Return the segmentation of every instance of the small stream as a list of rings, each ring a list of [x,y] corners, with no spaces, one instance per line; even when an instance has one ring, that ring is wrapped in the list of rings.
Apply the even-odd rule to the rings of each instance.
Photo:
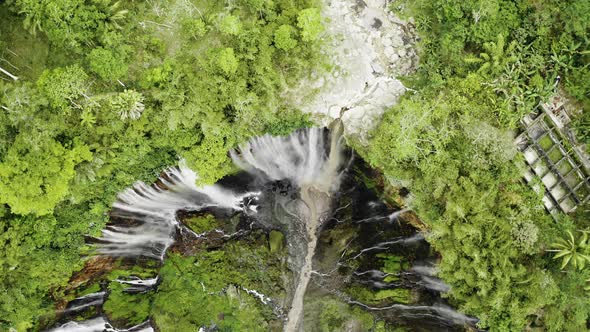
[[[274,331],[319,331],[328,314],[325,308],[336,308],[340,316],[329,324],[341,324],[337,331],[370,331],[380,324],[388,328],[401,327],[414,331],[460,331],[473,328],[478,319],[457,312],[441,298],[441,293],[449,291],[450,287],[437,277],[436,256],[420,232],[404,220],[411,212],[384,202],[376,174],[352,151],[344,146],[341,123],[334,122],[331,129],[304,129],[285,137],[264,136],[251,141],[232,153],[233,160],[243,171],[225,178],[211,186],[199,187],[194,184],[199,176],[183,165],[166,170],[154,185],[139,183],[121,193],[111,212],[111,221],[100,238],[90,240],[95,243],[97,259],[109,262],[99,269],[88,265],[74,280],[70,294],[81,294],[58,312],[59,321],[48,331],[158,331],[157,321],[148,320],[135,326],[120,320],[111,322],[102,307],[109,296],[108,284],[115,282],[123,286],[126,294],[137,296],[158,293],[160,278],[157,274],[170,252],[198,259],[204,251],[224,250],[233,243],[255,247],[269,241],[273,232],[285,237],[285,249],[269,249],[284,253],[282,279],[275,285],[262,284],[256,289],[229,283],[223,290],[226,294],[243,293],[255,300],[257,306],[271,310],[268,329]],[[105,270],[150,265],[157,275],[142,276],[132,275],[108,280]],[[190,220],[195,217],[212,216],[214,224],[206,229],[195,229]],[[216,331],[217,327],[208,321],[199,326],[199,331]],[[94,292],[78,290],[99,288]]]

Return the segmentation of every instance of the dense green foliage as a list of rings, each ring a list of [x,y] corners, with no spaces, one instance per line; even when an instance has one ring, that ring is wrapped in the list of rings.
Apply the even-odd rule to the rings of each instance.
[[[568,93],[579,101],[587,113],[590,108],[590,69],[588,65],[590,58],[588,34],[590,27],[590,6],[587,1],[507,1],[503,0],[485,1],[424,1],[405,3],[403,14],[415,16],[416,25],[422,37],[420,48],[421,63],[416,77],[419,86],[437,86],[445,83],[448,78],[455,76],[464,77],[467,73],[477,70],[482,76],[484,85],[503,97],[496,101],[502,104],[499,115],[501,122],[513,124],[533,109],[541,98],[547,97],[552,91],[557,76],[561,77],[561,85]]]
[[[109,293],[108,298],[103,307],[104,310],[112,322],[122,321],[126,324],[136,325],[141,323],[148,319],[150,307],[151,294],[131,294],[124,292],[128,286],[115,281],[109,285]]]
[[[51,302],[51,298],[56,298],[63,294],[54,287],[66,281],[70,272],[80,268],[81,264],[77,250],[83,243],[83,239],[71,236],[80,232],[66,220],[52,216],[37,217],[29,216],[15,217],[8,219],[4,217],[0,222],[0,249],[2,253],[0,260],[0,267],[2,291],[0,293],[0,323],[4,324],[8,323],[19,331],[24,331],[47,316],[52,316],[54,309]]]
[[[574,236],[572,232],[568,230],[566,238],[560,238],[550,246],[556,249],[550,250],[558,252],[552,259],[562,259],[561,269],[564,269],[568,264],[580,270],[584,269],[586,263],[590,262],[590,256],[588,256],[588,236],[586,230],[577,240]]]
[[[203,183],[213,182],[234,169],[226,152],[247,137],[264,133],[283,134],[311,123],[281,98],[281,92],[299,82],[321,63],[319,41],[324,29],[317,0],[150,1],[112,0],[5,0],[0,6],[0,139],[0,329],[34,330],[53,322],[55,303],[64,299],[64,287],[74,271],[81,269],[85,235],[98,235],[117,192],[137,180],[152,181],[162,169],[184,158]],[[541,198],[521,180],[522,162],[513,145],[513,131],[520,119],[556,90],[571,97],[584,110],[573,122],[581,141],[590,142],[590,3],[586,0],[410,0],[394,3],[396,11],[414,18],[420,37],[420,64],[416,73],[405,80],[415,91],[386,113],[382,123],[371,134],[370,144],[359,151],[391,180],[411,189],[410,204],[428,226],[428,239],[441,255],[441,277],[452,286],[449,298],[458,308],[481,319],[480,326],[499,332],[538,328],[550,331],[578,331],[586,329],[590,310],[586,237],[574,238],[575,229],[589,227],[587,206],[555,223],[543,210]],[[222,330],[267,330],[274,315],[244,288],[282,297],[283,235],[275,232],[255,246],[240,242],[193,257],[170,256],[161,271],[162,281],[157,294],[130,296],[117,281],[109,284],[110,295],[103,309],[113,319],[135,324],[150,315],[161,331],[187,331],[214,324]],[[309,304],[321,331],[339,330],[352,320],[361,329],[385,330],[384,322],[375,323],[366,313],[328,298]],[[409,302],[411,294],[404,289],[377,291],[352,287],[346,291],[369,303]],[[404,262],[397,256],[381,256],[384,272],[402,269]],[[206,216],[187,222],[196,231],[206,231],[215,225],[213,218]]]
[[[391,180],[409,188],[412,193],[410,203],[429,228],[428,240],[442,255],[440,266],[442,278],[451,285],[450,299],[461,309],[480,318],[480,326],[496,331],[512,331],[541,326],[550,331],[584,331],[590,312],[590,302],[584,292],[585,280],[590,276],[587,271],[561,273],[560,264],[544,251],[566,230],[575,227],[566,215],[558,225],[544,212],[541,197],[522,181],[522,161],[513,144],[513,129],[520,118],[552,93],[556,77],[561,76],[561,87],[589,111],[590,70],[587,65],[589,59],[590,6],[587,1],[407,1],[398,8],[404,15],[413,15],[421,38],[419,48],[421,62],[416,73],[406,80],[417,92],[407,96],[386,114],[381,124],[372,133],[370,144],[363,150],[370,162],[383,170]]]
[[[222,331],[269,331],[269,321],[277,320],[269,306],[264,306],[256,296],[248,293],[246,289],[253,290],[276,299],[281,298],[284,291],[281,287],[283,278],[284,264],[280,257],[284,252],[271,253],[266,243],[266,239],[263,235],[256,244],[240,241],[227,245],[220,250],[205,251],[193,257],[169,256],[160,273],[163,282],[158,288],[151,310],[153,319],[160,331],[192,331],[204,326],[216,326]]]
[[[20,331],[37,328],[45,315],[51,320],[54,301],[59,300],[62,288],[74,271],[80,268],[80,251],[86,234],[97,235],[107,219],[105,213],[120,190],[138,180],[152,181],[161,170],[183,158],[199,173],[203,182],[213,182],[233,169],[226,152],[239,141],[265,132],[284,133],[310,123],[280,98],[280,91],[304,77],[320,62],[317,37],[322,28],[316,0],[160,1],[64,0],[8,0],[0,3],[0,66],[20,79],[14,80],[2,73],[0,84],[0,239],[0,276],[0,331],[13,326]],[[113,299],[106,308],[117,303]]]
[[[322,298],[311,300],[305,306],[306,317],[305,326],[306,331],[319,332],[337,332],[349,329],[354,329],[358,331],[377,331],[379,332],[386,331],[384,322],[375,322],[371,314],[357,307],[352,307],[336,299],[324,295]]]

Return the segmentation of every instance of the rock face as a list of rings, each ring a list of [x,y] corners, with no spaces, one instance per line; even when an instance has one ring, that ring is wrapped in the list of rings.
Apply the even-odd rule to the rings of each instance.
[[[315,91],[321,91],[312,97],[310,102],[303,104],[302,108],[304,112],[316,114],[319,121],[325,124],[338,117],[343,120],[346,134],[355,136],[365,141],[368,131],[374,127],[385,110],[395,104],[406,89],[396,77],[409,73],[418,61],[414,48],[413,24],[401,21],[388,10],[387,0],[332,0],[326,2],[323,12],[326,21],[327,44],[325,48],[331,63],[335,66],[331,72],[313,82],[307,82],[305,89],[309,89],[310,84]]]

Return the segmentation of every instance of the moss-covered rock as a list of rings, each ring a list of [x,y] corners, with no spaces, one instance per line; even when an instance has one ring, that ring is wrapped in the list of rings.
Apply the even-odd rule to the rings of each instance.
[[[198,234],[213,230],[218,226],[218,223],[214,216],[210,214],[206,214],[201,216],[195,216],[185,219],[184,222],[191,230]]]
[[[350,296],[359,301],[368,305],[383,305],[393,303],[398,303],[407,304],[412,302],[412,295],[411,290],[403,288],[396,288],[376,290],[374,291],[367,288],[355,285],[346,289],[346,291]]]
[[[148,319],[153,294],[148,293],[132,294],[126,293],[125,289],[129,287],[116,281],[112,281],[109,286],[109,295],[103,306],[104,311],[112,325],[119,327],[128,327],[136,325],[143,322]]]
[[[352,332],[371,331],[375,324],[373,316],[369,313],[364,311],[358,307],[354,307],[336,299],[328,297],[322,297],[307,301],[305,308],[305,317],[304,321],[305,327],[305,331],[316,332],[321,332],[352,331]]]
[[[276,253],[281,252],[284,248],[285,237],[284,236],[280,231],[272,230],[269,234],[269,248],[271,253]]]
[[[160,272],[162,282],[155,296],[151,312],[153,320],[160,331],[196,331],[201,327],[214,325],[222,331],[269,331],[271,326],[283,326],[275,323],[278,319],[271,306],[263,303],[258,296],[249,293],[245,290],[253,290],[276,301],[280,301],[285,296],[284,275],[286,269],[275,245],[282,240],[281,236],[270,236],[273,242],[267,242],[266,234],[253,234],[246,239],[226,244],[218,250],[204,251],[192,257],[185,257],[175,254],[170,254]],[[271,253],[270,247],[275,248]]]

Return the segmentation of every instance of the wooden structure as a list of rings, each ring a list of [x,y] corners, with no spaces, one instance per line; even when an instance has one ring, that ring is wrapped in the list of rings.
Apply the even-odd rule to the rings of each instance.
[[[575,137],[569,128],[570,116],[567,109],[558,96],[548,103],[540,105],[537,111],[526,116],[522,122],[524,128],[522,133],[517,138],[516,142],[518,148],[524,155],[528,168],[525,172],[525,180],[532,185],[535,190],[543,190],[533,179],[538,178],[544,187],[544,196],[543,200],[546,208],[553,215],[560,211],[566,213],[574,211],[576,207],[590,201],[590,163],[587,155],[581,145],[577,143]]]

